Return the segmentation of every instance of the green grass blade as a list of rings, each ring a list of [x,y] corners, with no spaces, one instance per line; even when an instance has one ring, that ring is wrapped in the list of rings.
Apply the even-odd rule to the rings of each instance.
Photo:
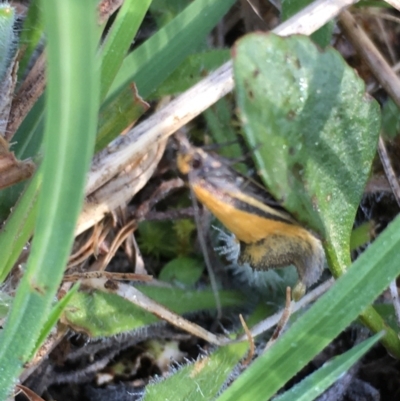
[[[104,99],[116,75],[131,44],[150,5],[151,0],[126,0],[123,4],[103,44],[101,51],[102,60],[101,63],[101,82],[100,99]]]
[[[32,356],[38,351],[41,345],[45,340],[50,333],[52,329],[55,325],[64,311],[75,294],[77,293],[80,286],[79,282],[73,286],[63,298],[54,305],[49,315],[48,319],[44,325],[38,340],[35,348],[32,353]]]
[[[37,197],[41,183],[42,176],[38,171],[29,184],[26,190],[18,202],[13,212],[7,221],[0,234],[0,248],[4,255],[0,261],[0,283],[2,283],[18,259],[23,248],[33,233],[37,212]]]
[[[311,401],[321,394],[333,384],[343,374],[367,352],[382,336],[382,333],[379,333],[364,341],[345,353],[324,364],[319,370],[310,375],[297,385],[283,394],[274,398],[274,401]]]
[[[217,401],[224,401],[233,400],[237,401],[248,400],[256,401],[269,399],[292,377],[337,336],[344,329],[354,321],[367,306],[371,304],[380,293],[389,285],[390,281],[400,274],[400,266],[398,262],[398,250],[400,246],[400,218],[397,218],[366,251],[355,262],[344,275],[339,278],[333,287],[304,314],[274,345],[269,351],[255,361]],[[390,350],[395,356],[400,357],[399,340],[394,332],[390,340],[394,345]]]
[[[210,0],[196,0],[168,24],[138,48],[126,57],[111,88],[111,93],[103,105],[100,113],[98,138],[96,144],[96,151],[100,150],[137,119],[147,109],[140,97],[146,98],[159,87],[162,82],[176,69],[189,54],[196,50],[204,40],[206,36],[235,1],[229,0],[214,1]],[[134,91],[131,85],[133,81],[137,87]]]
[[[140,95],[145,98],[154,90],[175,70],[185,57],[197,49],[206,36],[233,4],[235,0],[196,0],[186,8],[186,9],[132,53],[126,57],[111,88],[112,96],[116,95],[131,82],[135,82]]]
[[[18,288],[10,314],[0,338],[0,365],[2,369],[0,380],[0,400],[5,400],[12,389],[13,384],[23,365],[31,355],[46,321],[72,245],[76,220],[80,211],[84,190],[86,175],[93,149],[97,121],[99,86],[97,75],[96,55],[97,45],[96,11],[97,0],[88,1],[74,0],[66,1],[43,0],[41,4],[45,29],[48,40],[47,54],[48,58],[47,116],[44,143],[45,154],[43,162],[43,184],[39,199],[38,214],[31,254],[27,264],[27,270]]]

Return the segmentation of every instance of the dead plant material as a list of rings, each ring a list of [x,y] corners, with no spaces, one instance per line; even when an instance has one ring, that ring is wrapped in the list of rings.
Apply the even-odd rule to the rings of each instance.
[[[181,188],[185,187],[185,184],[183,180],[179,178],[175,178],[164,182],[160,184],[158,188],[150,195],[149,199],[142,203],[139,207],[134,213],[135,218],[139,221],[143,220],[145,217],[147,220],[147,216],[157,203],[163,200],[168,196],[174,191]]]
[[[0,136],[6,139],[6,129],[13,97],[13,96],[17,82],[18,60],[17,62],[18,54],[16,54],[4,76],[3,82],[0,82]]]
[[[99,14],[98,19],[98,23],[101,25],[106,22],[109,17],[123,4],[123,0],[102,0],[98,5],[98,12]]]
[[[7,125],[6,138],[9,142],[12,138],[22,122],[38,99],[43,93],[46,84],[45,75],[45,55],[43,51],[35,62],[35,63],[20,87],[12,102],[11,108]]]
[[[16,395],[20,394],[20,393],[24,394],[26,398],[30,401],[44,401],[44,399],[42,398],[37,394],[33,391],[27,387],[17,383],[16,388],[19,390]]]
[[[350,12],[345,11],[340,14],[339,19],[340,24],[346,35],[357,51],[369,66],[377,80],[392,98],[395,103],[400,107],[400,80],[377,48],[366,33],[356,21]]]
[[[247,366],[251,361],[252,360],[255,353],[255,348],[254,339],[251,332],[246,323],[242,315],[243,314],[239,314],[239,317],[243,328],[247,336],[250,348],[247,356],[245,360],[241,361],[243,366]]]
[[[108,234],[112,228],[110,222],[106,219],[105,219],[94,226],[89,236],[85,233],[79,238],[76,240],[74,248],[76,249],[74,253],[70,256],[67,268],[68,271],[74,267],[78,266],[88,260],[90,256],[98,257],[99,253],[104,250],[104,245],[103,245]]]
[[[16,159],[14,153],[9,151],[8,146],[8,142],[0,135],[0,189],[6,188],[31,177],[35,171],[35,167],[34,163],[30,160],[20,161]]]
[[[289,319],[292,312],[292,301],[291,288],[287,286],[286,291],[286,304],[280,319],[276,327],[274,332],[271,337],[267,343],[265,347],[264,352],[268,350],[272,345],[279,337],[283,331]]]
[[[87,197],[81,214],[78,221],[76,231],[76,236],[103,219],[104,216],[121,206],[125,206],[128,201],[145,185],[153,174],[164,151],[166,143],[165,140],[145,153],[139,155],[115,177],[110,181]]]
[[[6,188],[31,177],[35,170],[35,166],[33,162],[29,160],[20,161],[16,159],[15,154],[8,149],[10,145],[8,139],[7,124],[10,114],[13,96],[17,81],[17,71],[18,69],[17,54],[6,73],[4,81],[0,85],[0,189]]]
[[[93,272],[104,271],[122,244],[136,229],[137,225],[136,221],[132,220],[119,230],[117,234],[114,238],[108,252],[100,257],[90,266],[88,270]]]
[[[118,273],[102,271],[91,271],[93,272],[76,273],[64,276],[63,279],[64,282],[76,282],[80,280],[87,280],[97,278],[103,278],[108,280],[125,281],[135,281],[146,282],[151,281],[153,277],[151,275],[130,273]]]
[[[397,178],[388,155],[388,153],[383,139],[380,136],[378,144],[378,151],[382,165],[384,169],[386,177],[390,185],[393,194],[400,208],[400,186]]]

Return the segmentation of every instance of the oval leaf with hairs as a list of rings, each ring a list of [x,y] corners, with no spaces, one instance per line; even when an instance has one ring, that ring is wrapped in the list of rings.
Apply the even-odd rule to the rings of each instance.
[[[332,48],[322,51],[307,37],[297,36],[282,38],[272,34],[257,33],[244,36],[234,47],[234,71],[239,111],[248,143],[254,149],[255,163],[264,182],[273,195],[299,220],[319,234],[323,241],[334,270],[338,275],[349,263],[349,239],[355,216],[370,170],[376,147],[380,124],[380,113],[378,103],[366,95],[364,83],[346,63],[340,54]]]

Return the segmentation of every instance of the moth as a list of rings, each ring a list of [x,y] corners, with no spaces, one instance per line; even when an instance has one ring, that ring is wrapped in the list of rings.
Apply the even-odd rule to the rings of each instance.
[[[303,296],[308,288],[320,278],[324,265],[325,257],[323,248],[319,239],[301,225],[275,201],[268,192],[250,180],[242,176],[220,158],[211,155],[200,148],[191,146],[186,138],[180,138],[180,147],[177,158],[177,165],[181,174],[186,175],[193,192],[196,197],[228,230],[234,234],[240,247],[238,261],[239,265],[247,263],[255,270],[265,270],[293,265],[297,268],[299,279],[293,290],[293,297],[296,301]]]

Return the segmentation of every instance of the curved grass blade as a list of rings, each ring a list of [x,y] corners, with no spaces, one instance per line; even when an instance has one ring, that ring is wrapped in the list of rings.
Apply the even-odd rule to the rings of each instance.
[[[101,50],[101,79],[100,100],[104,99],[111,85],[136,34],[151,3],[151,0],[125,0],[122,6],[118,12],[117,16],[111,27],[103,44]]]
[[[317,371],[307,377],[301,382],[283,394],[274,398],[274,401],[312,401],[327,389],[337,380],[355,363],[382,337],[383,333],[378,333],[354,347],[350,350],[341,355],[334,358],[326,363]]]
[[[0,365],[2,369],[0,380],[0,400],[6,399],[22,366],[30,357],[49,315],[54,296],[62,277],[63,270],[71,248],[76,221],[82,204],[85,181],[93,149],[97,120],[99,84],[96,61],[97,40],[96,15],[96,1],[71,0],[67,2],[62,1],[42,0],[43,19],[48,41],[47,51],[48,57],[47,117],[44,141],[45,155],[43,161],[43,184],[39,200],[39,208],[31,254],[27,264],[27,269],[17,290],[13,305],[5,326],[0,336]]]

